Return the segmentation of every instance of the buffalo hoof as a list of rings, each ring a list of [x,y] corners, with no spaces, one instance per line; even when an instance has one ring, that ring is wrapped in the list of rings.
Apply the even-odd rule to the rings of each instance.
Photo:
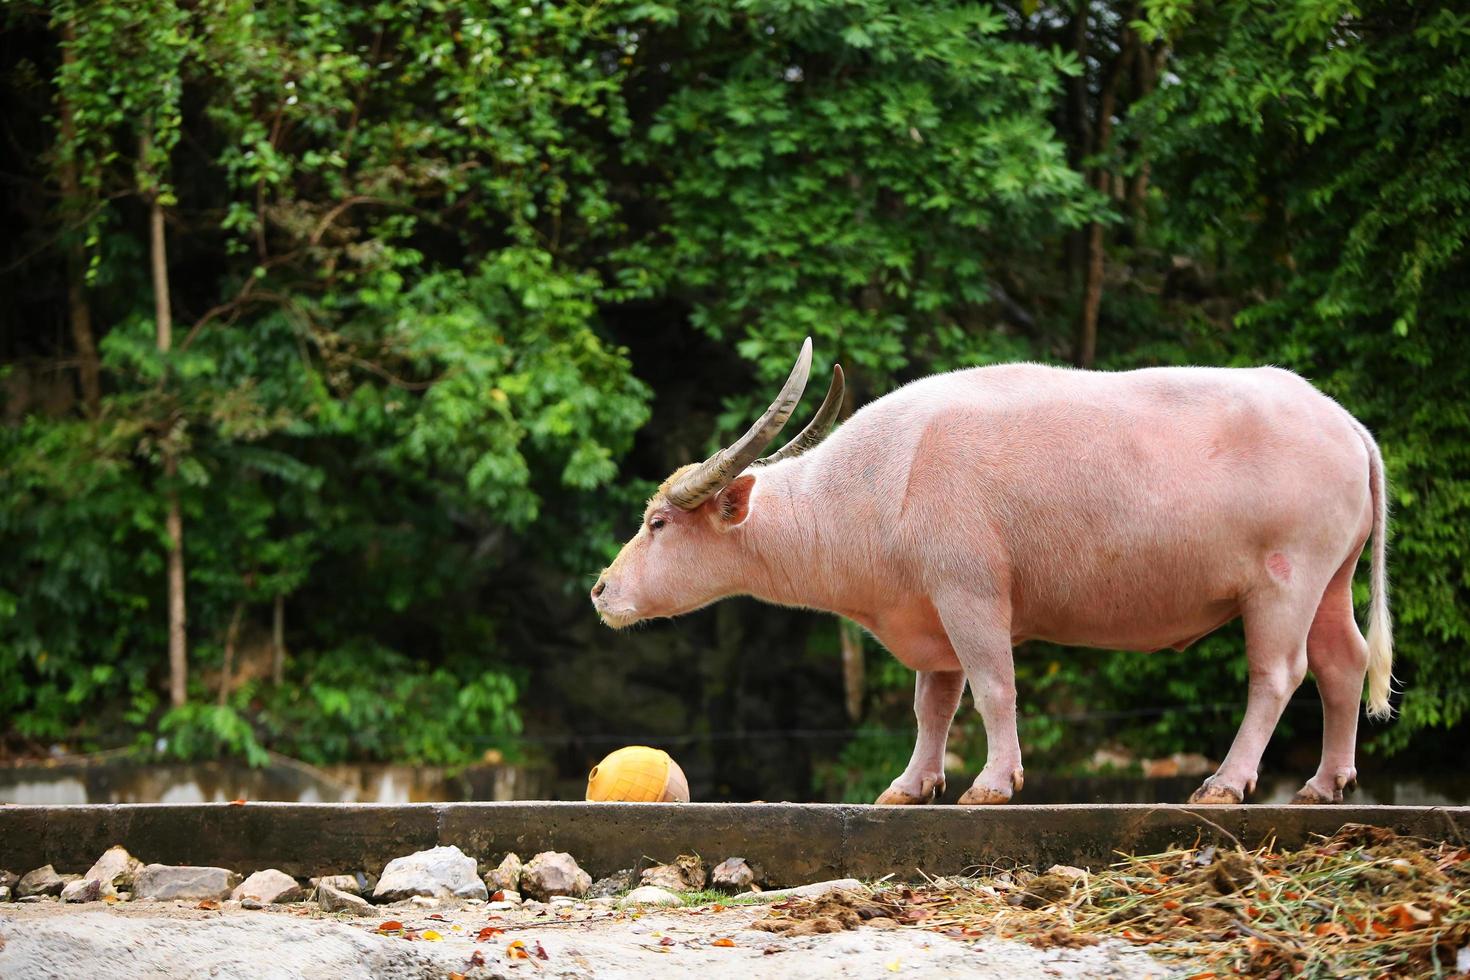
[[[945,783],[942,779],[935,781],[926,778],[922,784],[921,795],[915,795],[895,787],[891,787],[880,795],[874,805],[926,805],[934,803],[942,796],[945,788]]]
[[[1308,784],[1296,793],[1291,801],[1292,805],[1329,805],[1343,802],[1342,794],[1339,790],[1330,797],[1317,790]]]
[[[1191,795],[1188,801],[1189,805],[1240,805],[1243,801],[1243,795],[1238,791],[1228,786],[1222,785],[1216,786],[1208,779],[1204,784]]]
[[[1021,791],[1024,785],[1024,773],[1022,769],[1018,768],[1011,773],[1011,791],[981,786],[973,786],[964,793],[957,802],[961,806],[984,805],[998,805],[1008,803],[1014,794]]]
[[[1344,793],[1353,791],[1357,786],[1356,769],[1345,768],[1337,772],[1330,794],[1319,789],[1310,780],[1294,797],[1291,803],[1301,805],[1321,805],[1340,804],[1344,802]]]

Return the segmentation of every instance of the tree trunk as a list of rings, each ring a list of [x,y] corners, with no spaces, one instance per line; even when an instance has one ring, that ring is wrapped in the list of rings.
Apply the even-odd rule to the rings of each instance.
[[[1068,161],[1074,169],[1085,172],[1084,162],[1092,144],[1092,127],[1089,115],[1088,56],[1088,36],[1090,0],[1078,0],[1070,27],[1072,51],[1082,66],[1081,74],[1068,79],[1067,116],[1069,133],[1068,146]],[[1074,287],[1083,283],[1087,263],[1086,250],[1088,229],[1071,229],[1066,235],[1064,245],[1067,276]]]
[[[285,654],[284,633],[284,595],[276,595],[274,603],[272,634],[273,660],[272,675],[274,685],[279,686],[283,683]]]
[[[1089,181],[1096,190],[1111,197],[1113,193],[1111,172],[1103,158],[1111,148],[1113,124],[1119,84],[1124,72],[1132,65],[1137,36],[1129,24],[1137,15],[1136,3],[1129,10],[1120,39],[1118,53],[1109,65],[1101,82],[1093,155],[1099,157],[1099,162]],[[1078,325],[1076,360],[1079,367],[1091,368],[1095,362],[1098,319],[1103,288],[1105,238],[1103,224],[1094,221],[1087,229],[1085,279],[1081,312]]]
[[[839,618],[839,635],[843,672],[846,711],[850,720],[854,722],[861,721],[865,689],[865,670],[862,631],[858,625],[846,619]]]
[[[178,468],[176,451],[169,433],[162,439],[167,512],[166,529],[169,542],[167,561],[170,686],[170,699],[175,708],[187,702],[187,671],[186,604],[182,522],[178,494],[174,484]],[[150,194],[150,258],[155,304],[157,350],[165,354],[171,350],[172,326],[163,207],[156,186]],[[140,138],[139,159],[145,167],[151,151],[151,142],[146,130]]]
[[[230,691],[236,648],[241,621],[245,606],[245,602],[241,601],[235,605],[225,638],[218,702],[221,706],[225,705]]]
[[[86,265],[85,249],[80,241],[74,240],[66,247],[67,300],[68,316],[79,369],[79,378],[83,401],[89,415],[96,415],[100,402],[100,365],[85,287]],[[61,187],[61,217],[70,237],[74,236],[79,219],[86,209],[81,189],[77,162],[70,148],[75,147],[76,135],[74,109],[69,99],[61,93],[58,97],[58,112],[62,141],[67,148],[59,153],[59,180]],[[67,67],[75,63],[75,29],[70,21],[62,26],[62,61]]]

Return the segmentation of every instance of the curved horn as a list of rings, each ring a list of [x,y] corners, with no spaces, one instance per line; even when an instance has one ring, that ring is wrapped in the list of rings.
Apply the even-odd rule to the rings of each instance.
[[[842,408],[845,390],[845,378],[840,365],[834,364],[832,381],[827,394],[812,420],[797,436],[776,452],[755,462],[753,466],[764,466],[801,455],[822,441],[832,428]]]
[[[809,374],[812,355],[812,343],[809,336],[804,342],[798,359],[781,391],[763,415],[736,442],[720,451],[684,475],[666,491],[667,500],[683,510],[693,510],[723,488],[757,459],[786,423],[799,402]]]

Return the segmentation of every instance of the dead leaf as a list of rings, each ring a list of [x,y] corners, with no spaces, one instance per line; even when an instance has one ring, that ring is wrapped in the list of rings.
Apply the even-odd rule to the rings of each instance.
[[[468,970],[484,966],[485,962],[483,954],[479,949],[473,951],[467,965]]]
[[[512,959],[529,959],[531,955],[527,952],[524,941],[517,940],[510,943],[506,949],[506,955]]]
[[[547,952],[539,941],[536,941],[533,948],[533,952],[538,959],[545,960],[549,960],[549,956]]]
[[[504,901],[504,890],[497,890],[491,895],[490,900],[498,902],[500,901]]]
[[[736,944],[733,939],[727,937],[723,937],[714,940],[710,945],[717,947],[736,947]]]
[[[426,941],[441,941],[443,938],[441,934],[434,930],[426,930],[421,934],[421,938]]]
[[[196,906],[196,909],[210,911],[219,910],[221,906],[219,901],[210,899],[201,900]]]
[[[477,936],[477,941],[482,942],[487,941],[496,936],[504,933],[503,929],[491,926],[486,926],[480,930]]]
[[[389,934],[402,932],[404,927],[402,922],[395,920],[389,920],[382,923],[378,926],[376,931],[381,934]]]
[[[442,915],[438,913],[431,913],[427,918],[431,920],[446,921]]]

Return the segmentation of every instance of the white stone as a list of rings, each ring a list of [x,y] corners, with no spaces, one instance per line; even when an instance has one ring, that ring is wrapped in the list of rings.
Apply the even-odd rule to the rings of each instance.
[[[231,899],[242,902],[245,898],[252,898],[265,904],[288,903],[300,901],[305,897],[303,891],[294,878],[276,869],[266,869],[252,874],[233,890]]]
[[[683,902],[679,896],[668,890],[653,885],[645,885],[633,890],[626,896],[625,901],[632,904],[647,905],[666,907],[682,906]]]
[[[235,885],[241,881],[241,875],[227,869],[212,867],[173,866],[158,864],[148,864],[136,873],[134,881],[134,897],[140,899],[195,901],[227,899]]]
[[[521,878],[522,890],[529,897],[543,901],[554,896],[565,895],[581,898],[591,886],[591,878],[570,855],[564,852],[547,852],[539,853],[524,867]]]
[[[417,895],[440,898],[489,898],[484,882],[478,877],[476,861],[462,852],[456,845],[437,847],[393,860],[386,866],[373,894],[374,901],[381,903],[400,901]]]

